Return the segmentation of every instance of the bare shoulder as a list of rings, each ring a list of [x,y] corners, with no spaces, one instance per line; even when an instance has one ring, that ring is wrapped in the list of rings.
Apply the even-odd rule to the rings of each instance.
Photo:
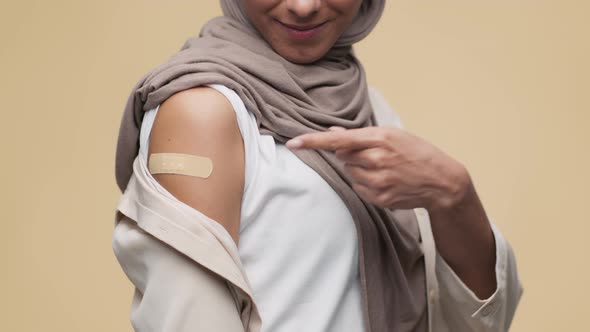
[[[222,93],[211,87],[203,86],[181,91],[175,94],[170,97],[161,104],[158,114],[159,123],[172,124],[177,124],[184,123],[192,126],[213,127],[220,129],[224,128],[231,129],[237,125],[235,113],[230,102]],[[228,132],[223,133],[228,134]]]
[[[208,178],[204,178],[175,174],[153,174],[154,178],[173,195],[178,199],[208,216],[223,225],[237,243],[238,239],[240,212],[244,181],[244,147],[235,112],[231,104],[223,94],[212,88],[204,86],[182,91],[171,96],[161,104],[150,135],[148,154],[165,152],[182,153],[211,158],[214,169]]]

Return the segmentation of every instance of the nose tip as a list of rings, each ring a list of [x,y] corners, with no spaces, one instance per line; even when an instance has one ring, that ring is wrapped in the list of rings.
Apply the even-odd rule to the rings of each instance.
[[[288,9],[297,16],[303,18],[309,17],[318,11],[320,4],[321,0],[288,0],[287,5]]]

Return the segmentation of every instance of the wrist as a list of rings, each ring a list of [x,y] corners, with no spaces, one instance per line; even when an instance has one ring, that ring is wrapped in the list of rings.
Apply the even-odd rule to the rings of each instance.
[[[477,200],[477,196],[471,176],[465,167],[462,164],[458,163],[450,167],[446,168],[450,171],[447,171],[448,176],[442,186],[443,187],[442,194],[433,198],[433,201],[429,207],[429,210],[434,212],[443,213],[456,214],[467,206],[471,205]]]

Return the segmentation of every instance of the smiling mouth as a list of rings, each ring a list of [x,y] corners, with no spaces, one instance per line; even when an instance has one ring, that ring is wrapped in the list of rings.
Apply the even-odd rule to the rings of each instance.
[[[288,28],[299,31],[308,31],[313,30],[320,27],[324,25],[327,21],[317,24],[303,26],[287,24],[278,20],[276,21]]]
[[[314,39],[324,28],[329,21],[325,21],[319,24],[309,25],[293,25],[284,23],[278,20],[275,20],[279,26],[283,28],[289,37],[295,40],[299,40],[301,41]]]

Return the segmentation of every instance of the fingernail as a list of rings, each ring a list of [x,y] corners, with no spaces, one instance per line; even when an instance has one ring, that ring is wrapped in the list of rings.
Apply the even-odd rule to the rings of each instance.
[[[330,130],[334,131],[345,130],[345,128],[340,126],[331,126],[333,127],[329,127],[329,131]]]
[[[286,146],[289,148],[298,148],[302,146],[303,142],[302,140],[298,139],[292,139],[286,142]]]

